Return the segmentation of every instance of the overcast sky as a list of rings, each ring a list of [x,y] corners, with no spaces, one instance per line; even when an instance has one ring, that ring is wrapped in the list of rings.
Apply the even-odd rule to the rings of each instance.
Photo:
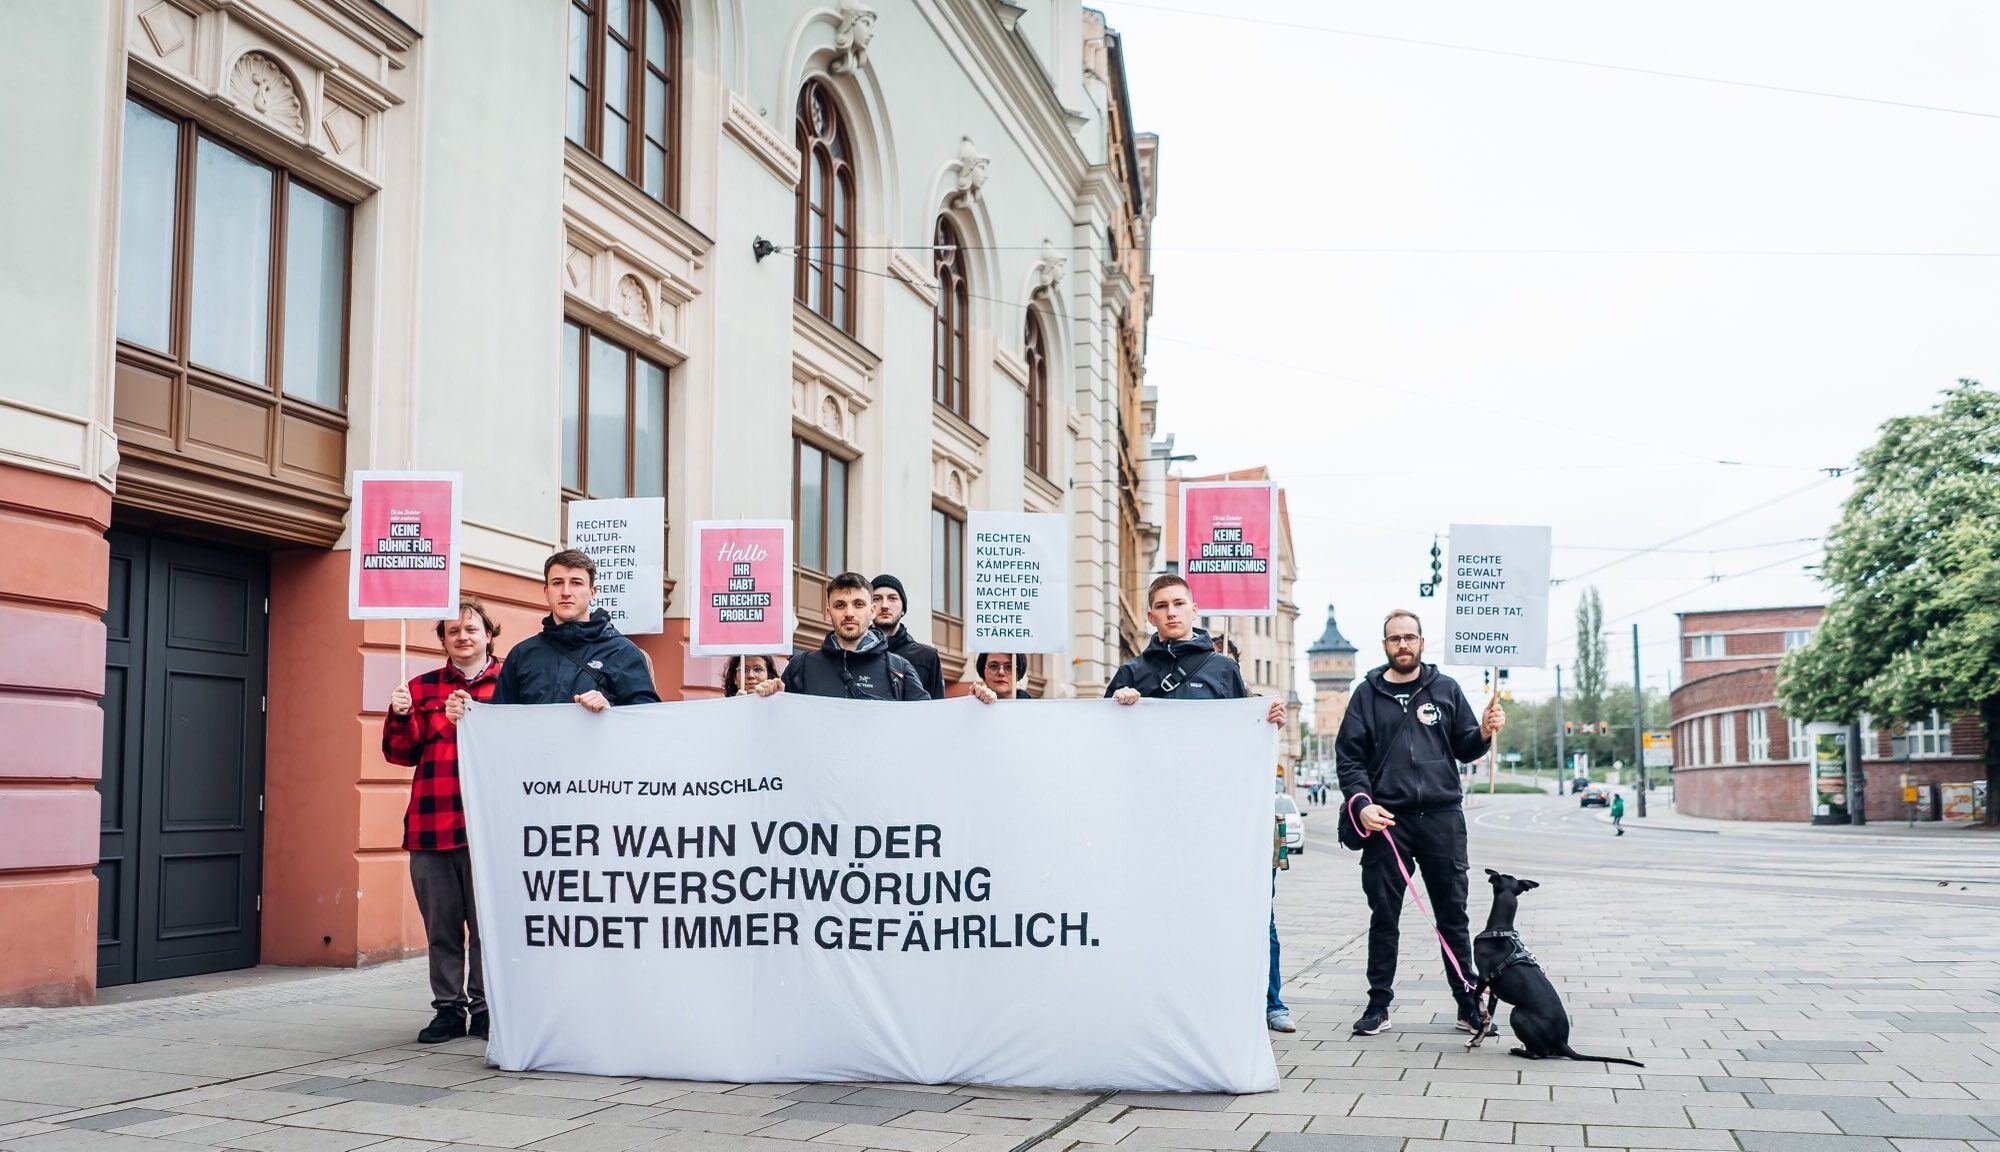
[[[1575,598],[1590,583],[1603,595],[1613,679],[1629,683],[1635,620],[1649,685],[1678,682],[1673,613],[1692,609],[1824,602],[1809,566],[1852,483],[1817,470],[1851,463],[1886,417],[1924,409],[1961,375],[2000,385],[2000,90],[2000,4],[1969,2],[1383,3],[1270,0],[1103,0],[1124,41],[1137,126],[1162,136],[1149,378],[1190,474],[1267,463],[1288,491],[1299,564],[1301,662],[1330,602],[1368,667],[1385,610],[1419,602],[1431,538],[1453,522],[1551,524],[1558,586],[1551,597],[1551,660],[1570,666]],[[1495,55],[1496,50],[1961,110],[1928,110]],[[1548,694],[1554,676],[1516,671],[1518,696]],[[1724,519],[1661,551],[1610,562]],[[1372,37],[1441,42],[1495,51],[1475,52]]]

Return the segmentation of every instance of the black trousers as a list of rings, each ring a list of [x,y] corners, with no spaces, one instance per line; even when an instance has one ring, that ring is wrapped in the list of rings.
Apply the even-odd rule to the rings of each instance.
[[[1396,822],[1391,831],[1406,868],[1422,879],[1426,900],[1465,977],[1475,980],[1467,911],[1469,861],[1465,820],[1461,809],[1421,813],[1395,812]],[[1361,862],[1363,889],[1371,911],[1366,972],[1371,1006],[1386,1008],[1393,999],[1405,886],[1387,837],[1379,833],[1365,840]],[[1443,950],[1439,958],[1455,998],[1463,1005],[1467,998]],[[1424,939],[1434,939],[1425,928]]]
[[[434,1009],[486,1012],[481,948],[467,848],[440,851],[414,850],[408,853],[412,884],[427,935],[430,982]]]

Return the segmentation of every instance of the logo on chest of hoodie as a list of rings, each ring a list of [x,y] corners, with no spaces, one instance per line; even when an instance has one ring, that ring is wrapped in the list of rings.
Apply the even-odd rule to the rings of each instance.
[[[1441,717],[1441,711],[1435,703],[1427,701],[1419,706],[1416,711],[1416,718],[1426,726],[1436,726]]]

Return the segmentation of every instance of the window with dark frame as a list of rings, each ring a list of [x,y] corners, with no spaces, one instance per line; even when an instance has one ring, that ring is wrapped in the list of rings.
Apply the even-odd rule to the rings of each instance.
[[[593,499],[664,496],[667,466],[667,369],[579,322],[563,322],[562,486],[566,497]]]
[[[821,80],[811,80],[802,88],[796,113],[796,141],[803,169],[796,199],[796,241],[798,248],[795,278],[795,299],[851,336],[856,330],[854,311],[855,285],[854,251],[855,179],[850,144],[833,94]]]
[[[1028,467],[1038,475],[1048,477],[1050,472],[1049,451],[1049,408],[1048,345],[1038,308],[1032,302],[1026,317],[1024,339],[1024,357],[1028,370],[1028,388],[1026,400],[1025,461]]]
[[[932,541],[932,640],[939,649],[961,654],[964,647],[964,594],[966,551],[966,521],[954,512],[934,506],[931,519]]]
[[[678,157],[680,26],[678,6],[670,0],[569,0],[567,138],[602,159],[612,169],[667,207],[678,207]]]
[[[794,519],[798,566],[828,578],[846,570],[847,516],[849,462],[812,441],[794,437]]]
[[[939,217],[934,238],[934,273],[939,285],[934,324],[934,401],[960,417],[969,419],[969,292],[964,253],[957,229],[948,218]]]
[[[127,97],[119,209],[119,286],[116,325],[119,357],[172,378],[178,388],[195,379],[277,397],[282,403],[309,405],[324,421],[345,428],[348,278],[351,257],[350,208],[285,169],[237,151],[188,120]]]

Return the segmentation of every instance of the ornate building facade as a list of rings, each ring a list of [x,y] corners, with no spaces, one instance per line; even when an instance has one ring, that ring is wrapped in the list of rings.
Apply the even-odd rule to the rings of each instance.
[[[667,699],[714,692],[719,667],[685,655],[685,524],[704,518],[794,518],[805,643],[824,580],[843,569],[898,573],[911,593],[911,626],[962,672],[967,513],[983,509],[1057,512],[1073,520],[1075,598],[1073,650],[1035,669],[1041,691],[1095,690],[1135,638],[1132,597],[1159,531],[1127,485],[1151,436],[1142,395],[1158,142],[1134,129],[1118,35],[1074,0],[493,0],[111,0],[9,7],[0,35],[41,66],[0,76],[0,103],[46,110],[11,129],[37,176],[0,187],[0,327],[14,352],[0,395],[0,741],[0,938],[0,1002],[86,1002],[100,985],[264,963],[356,965],[422,948],[399,846],[407,774],[379,757],[380,712],[399,673],[397,625],[346,619],[347,475],[368,468],[464,472],[464,588],[500,609],[503,648],[536,626],[540,561],[561,544],[566,500],[661,495],[667,504],[667,631],[642,639]]]

